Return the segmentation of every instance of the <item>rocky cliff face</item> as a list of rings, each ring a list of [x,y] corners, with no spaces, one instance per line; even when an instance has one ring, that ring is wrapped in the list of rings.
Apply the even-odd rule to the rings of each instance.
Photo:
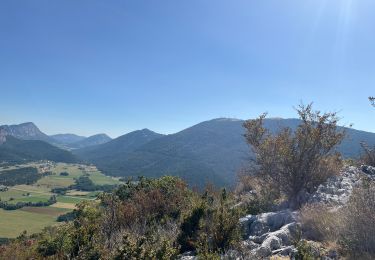
[[[0,145],[6,141],[6,131],[0,128]]]
[[[1,131],[3,136],[9,135],[19,139],[28,140],[40,140],[50,142],[51,138],[39,130],[37,126],[34,124],[30,122],[26,123],[25,123],[17,125],[6,125],[0,126],[0,133]]]

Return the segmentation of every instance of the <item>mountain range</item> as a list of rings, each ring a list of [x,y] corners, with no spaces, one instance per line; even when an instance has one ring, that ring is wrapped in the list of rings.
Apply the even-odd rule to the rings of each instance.
[[[127,134],[113,140],[108,143],[84,149],[73,150],[76,155],[86,161],[96,164],[101,170],[107,174],[118,176],[136,176],[141,175],[151,177],[156,177],[166,174],[177,175],[182,177],[190,183],[201,183],[207,180],[219,185],[233,184],[239,170],[247,165],[253,155],[244,139],[243,120],[220,118],[200,123],[175,134],[167,135],[161,135],[146,129]],[[346,128],[347,136],[338,149],[346,158],[353,157],[358,157],[361,151],[360,143],[365,142],[371,145],[375,145],[375,134],[367,132]],[[297,119],[268,119],[264,120],[265,127],[274,133],[284,127],[296,128],[301,122]]]
[[[0,141],[5,132],[21,142],[25,139],[38,140],[43,143],[47,142],[59,147],[59,150],[68,153],[76,159],[94,164],[106,174],[116,176],[133,177],[137,176],[158,177],[165,174],[181,176],[191,184],[200,186],[206,182],[211,182],[217,185],[230,185],[234,183],[239,170],[247,165],[253,155],[244,139],[243,120],[222,118],[203,122],[174,134],[166,135],[156,133],[148,129],[139,130],[121,136],[112,140],[104,134],[96,135],[88,138],[71,134],[49,136],[43,133],[32,123],[23,124],[19,127],[6,126],[0,128]],[[337,149],[347,158],[358,157],[361,151],[360,143],[365,142],[370,145],[375,145],[375,133],[346,128],[347,136],[343,142]],[[284,127],[296,128],[301,122],[297,119],[285,119],[276,118],[264,120],[265,127],[274,133]],[[7,142],[0,146],[0,162],[5,154],[1,152],[7,146]],[[11,144],[16,141],[11,139]]]
[[[3,137],[6,136],[12,136],[18,139],[23,140],[37,140],[44,141],[48,143],[68,150],[87,147],[102,144],[107,142],[111,140],[111,138],[105,134],[99,134],[88,137],[80,136],[73,134],[63,134],[51,135],[49,136],[42,132],[35,124],[31,122],[14,125],[4,125],[0,126],[0,144]]]
[[[2,136],[12,136],[18,139],[27,140],[38,140],[48,142],[50,143],[53,142],[53,138],[52,138],[39,130],[39,129],[35,124],[31,122],[26,122],[28,123],[24,123],[16,125],[4,125],[0,126],[0,132]]]

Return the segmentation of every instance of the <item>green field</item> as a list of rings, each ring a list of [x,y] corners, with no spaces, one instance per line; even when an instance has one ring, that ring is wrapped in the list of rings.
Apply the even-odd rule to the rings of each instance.
[[[57,188],[68,187],[75,183],[75,179],[85,174],[97,185],[112,184],[120,184],[120,180],[104,175],[94,167],[76,164],[54,163],[28,163],[30,164],[19,165],[10,167],[6,170],[22,167],[37,167],[40,173],[47,172],[52,172],[52,175],[45,176],[38,180],[35,184],[29,185],[19,185],[8,187],[8,191],[0,191],[0,199],[9,203],[26,202],[34,202],[47,201],[53,194],[50,189]],[[0,237],[12,238],[18,236],[21,232],[25,230],[30,234],[41,231],[44,227],[57,224],[56,220],[57,216],[72,210],[76,204],[84,200],[95,200],[99,192],[85,192],[73,190],[69,190],[66,195],[56,195],[57,203],[48,207],[30,207],[11,211],[7,211],[0,209]],[[69,176],[61,176],[60,172],[68,172]],[[5,170],[0,168],[0,175],[2,170]]]
[[[42,187],[51,189],[57,187],[65,187],[74,184],[74,179],[79,177],[85,174],[88,174],[90,179],[96,184],[100,185],[107,184],[118,184],[119,182],[118,180],[108,176],[104,175],[94,167],[84,166],[84,170],[82,165],[70,165],[62,163],[58,163],[50,170],[55,174],[53,175],[47,176],[38,181],[36,185],[42,186]],[[60,173],[62,172],[67,172],[70,174],[67,176],[61,176]]]
[[[57,224],[56,219],[57,216],[64,213],[68,211],[61,209],[48,207],[43,207],[39,208],[32,208],[33,211],[29,211],[30,208],[20,209],[22,210],[6,211],[0,208],[0,237],[12,238],[16,237],[21,233],[26,230],[28,234],[36,233],[41,231],[44,227],[52,225]],[[47,212],[46,208],[48,208]]]
[[[45,176],[32,185],[17,185],[9,188],[8,191],[0,192],[0,197],[2,201],[7,201],[8,203],[27,202],[32,202],[47,201],[52,196],[51,189],[61,187],[67,187],[75,183],[74,179],[86,174],[87,174],[92,181],[97,185],[110,184],[120,184],[119,180],[108,176],[104,175],[94,167],[71,164],[57,163],[47,169],[53,173],[52,175]],[[57,199],[59,202],[70,203],[74,203],[74,204],[86,199],[92,200],[97,196],[98,192],[91,192],[84,195],[74,195],[68,194],[65,196],[58,196]],[[40,168],[42,164],[30,163],[32,164],[22,165],[22,167],[32,166]],[[61,176],[60,172],[68,172],[69,176]]]

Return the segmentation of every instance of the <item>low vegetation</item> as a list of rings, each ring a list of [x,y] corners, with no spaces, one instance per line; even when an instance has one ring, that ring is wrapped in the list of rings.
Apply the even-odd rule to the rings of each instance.
[[[363,149],[363,153],[361,157],[361,163],[367,165],[375,167],[375,146],[373,147],[369,147],[367,144],[363,143],[361,145]]]
[[[117,185],[112,185],[108,184],[100,185],[94,184],[94,182],[90,179],[88,175],[84,175],[75,179],[75,184],[70,186],[69,189],[74,189],[82,191],[110,191],[114,189]]]
[[[316,204],[305,206],[301,211],[301,224],[304,237],[310,240],[322,242],[328,244],[335,245],[336,249],[351,259],[372,259],[375,255],[375,239],[374,235],[375,229],[375,222],[374,218],[375,212],[375,183],[365,181],[363,185],[354,190],[347,205],[338,209],[333,209],[321,204]]]
[[[354,191],[348,204],[343,210],[343,213],[341,217],[343,222],[343,227],[341,231],[340,242],[344,250],[354,257],[358,257],[366,255],[369,256],[375,256],[375,213],[375,184],[371,182],[365,182],[362,186]]]
[[[11,203],[0,201],[0,208],[4,209],[5,210],[15,210],[20,209],[24,207],[44,207],[52,205],[56,203],[57,202],[56,197],[57,196],[52,196],[47,200],[49,201],[28,202],[23,202]]]
[[[240,216],[239,209],[233,207],[234,199],[226,190],[216,190],[210,187],[201,193],[190,190],[183,181],[176,177],[165,176],[159,179],[146,179],[142,178],[138,181],[129,181],[112,193],[105,193],[100,196],[101,202],[92,202],[86,201],[79,204],[73,215],[66,216],[73,221],[51,228],[32,238],[21,238],[14,241],[0,253],[0,258],[5,256],[14,258],[28,254],[38,258],[42,257],[88,259],[170,259],[188,250],[196,251],[204,260],[235,247],[240,239],[238,220]],[[34,241],[28,246],[25,241],[30,240]],[[14,247],[20,250],[14,251]]]

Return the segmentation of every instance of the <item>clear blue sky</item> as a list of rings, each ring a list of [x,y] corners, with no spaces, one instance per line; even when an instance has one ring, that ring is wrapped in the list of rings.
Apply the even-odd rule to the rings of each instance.
[[[367,96],[375,94],[375,0],[207,0],[165,1],[123,0],[119,1],[73,0],[56,1],[46,0],[1,0],[0,5],[0,125],[33,121],[48,134],[70,132],[86,135],[104,132],[114,137],[136,129],[147,128],[163,133],[172,133],[199,122],[218,117],[252,118],[267,110],[272,117],[296,117],[292,107],[302,102],[315,102],[316,108],[326,111],[341,111],[342,124],[354,123],[354,128],[375,132],[374,110],[368,105]]]

